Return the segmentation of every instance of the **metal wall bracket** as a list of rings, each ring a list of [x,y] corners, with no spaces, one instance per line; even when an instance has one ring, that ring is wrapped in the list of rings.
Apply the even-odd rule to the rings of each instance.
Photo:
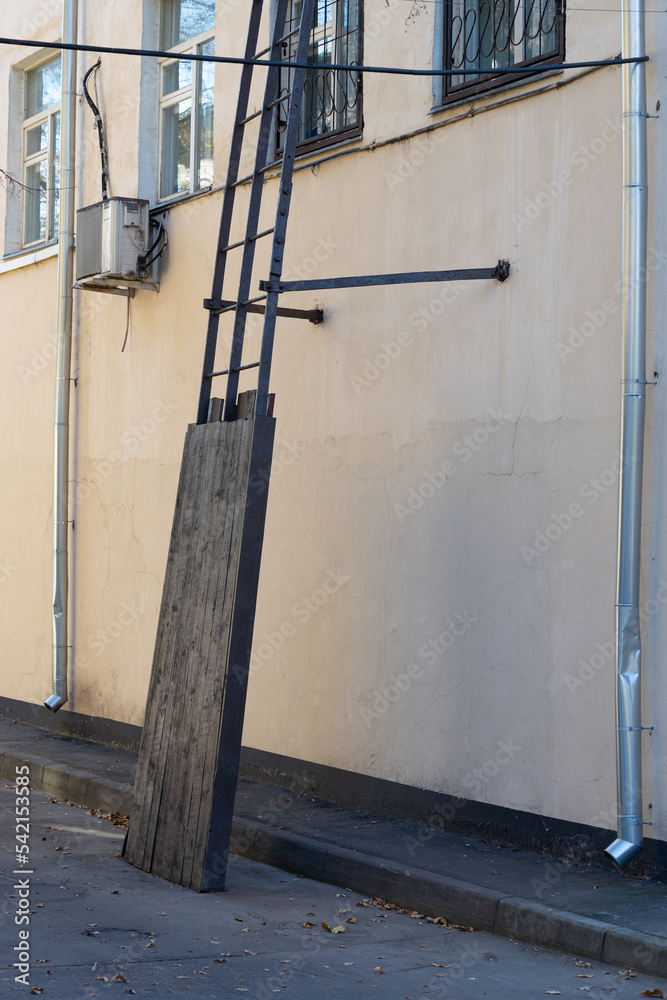
[[[508,260],[499,260],[495,268],[479,268],[433,271],[422,271],[330,278],[275,282],[262,280],[259,284],[260,291],[267,292],[311,291],[411,283],[493,279],[503,282],[510,276],[510,264]]]
[[[305,319],[314,324],[319,326],[323,321],[323,310],[318,308],[307,310],[278,307],[277,311],[277,315],[281,317],[297,319]],[[213,312],[231,311],[229,307],[233,307],[236,303],[231,300],[217,300],[208,298],[203,301],[204,308]],[[244,307],[248,313],[265,314],[265,306],[256,304],[248,304]]]
[[[136,287],[119,287],[102,285],[86,284],[73,284],[72,288],[78,290],[86,290],[111,294],[132,298],[135,296]],[[159,291],[158,286],[147,285],[141,286],[148,290]]]

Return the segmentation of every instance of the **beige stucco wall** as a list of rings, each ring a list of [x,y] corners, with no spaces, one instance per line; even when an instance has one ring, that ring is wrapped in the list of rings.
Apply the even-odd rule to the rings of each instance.
[[[470,103],[431,115],[431,79],[367,78],[362,146],[459,117],[430,136],[370,148],[297,172],[285,267],[296,276],[493,265],[502,256],[512,261],[511,280],[295,294],[290,304],[324,306],[325,324],[279,323],[273,376],[277,432],[244,739],[251,746],[389,779],[599,826],[615,825],[613,622],[620,348],[620,74],[604,68],[567,84],[568,76],[553,76],[522,90],[552,87],[541,95],[508,103],[522,88],[507,89],[474,106],[503,105],[465,118]],[[125,300],[77,291],[73,443],[72,624],[71,709],[141,725],[184,431],[195,413],[206,320],[200,301],[209,294],[221,198],[219,192],[171,208],[165,219],[171,243],[159,293],[139,292],[132,303],[132,328],[124,354]],[[1,274],[4,359],[0,411],[7,433],[0,501],[3,524],[0,620],[6,657],[0,695],[41,704],[50,689],[50,491],[55,259]],[[659,381],[649,396],[645,508],[645,721],[645,785],[652,836],[667,836],[667,805],[661,793],[667,696],[659,675],[666,642],[667,553],[661,525],[664,514],[663,403]],[[100,85],[109,131],[112,193],[134,197],[140,188],[137,136],[152,116],[136,102],[141,74],[132,59],[104,56]],[[386,16],[367,5],[367,63],[431,65],[434,4],[410,18],[397,2]],[[648,373],[662,372],[661,271],[665,264],[663,151],[651,131],[650,333]],[[568,59],[604,58],[619,52],[619,26],[612,15],[573,8],[568,21]],[[86,38],[122,43],[141,34],[141,5],[133,5],[131,33],[126,4],[104,3],[104,16],[86,12]],[[238,72],[224,68],[217,76],[216,185],[222,182]],[[90,115],[81,107],[78,204],[98,200],[98,167]],[[240,51],[246,12],[229,4],[222,52]],[[7,160],[6,90],[0,99],[0,165]],[[662,77],[650,70],[649,109],[664,95]],[[255,360],[259,326],[253,326],[244,360]],[[25,14],[8,17],[7,33],[21,32]],[[264,204],[268,221],[277,181],[270,180]],[[263,276],[267,247],[258,250],[256,280]],[[35,37],[58,37],[56,18]],[[4,74],[19,53],[2,50]]]

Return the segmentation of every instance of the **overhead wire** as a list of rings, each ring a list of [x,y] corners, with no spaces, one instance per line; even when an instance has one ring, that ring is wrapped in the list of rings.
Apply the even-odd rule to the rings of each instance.
[[[204,62],[234,65],[249,65],[290,69],[302,68],[313,71],[313,63],[228,56],[219,56],[200,53],[177,53],[161,50],[128,48],[0,37],[0,44],[15,45],[34,48],[114,54],[196,62]],[[471,75],[479,76],[480,68],[434,69],[413,69],[400,67],[372,66],[330,63],[325,65],[328,70],[397,75],[436,77]],[[531,74],[561,70],[602,66],[611,66],[650,61],[648,56],[581,61],[566,63],[548,63],[537,65],[494,68],[493,75],[524,73]]]

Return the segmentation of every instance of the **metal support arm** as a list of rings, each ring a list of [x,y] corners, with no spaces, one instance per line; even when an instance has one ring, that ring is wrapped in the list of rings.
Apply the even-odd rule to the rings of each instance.
[[[494,279],[503,282],[510,276],[510,263],[506,260],[499,260],[495,268],[480,268],[434,271],[422,271],[372,275],[274,282],[268,281],[259,281],[260,291],[269,292],[308,291],[330,289],[375,286],[410,283]]]

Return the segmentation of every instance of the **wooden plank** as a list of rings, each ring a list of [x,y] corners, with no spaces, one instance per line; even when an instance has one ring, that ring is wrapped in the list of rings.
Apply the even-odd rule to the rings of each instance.
[[[250,449],[237,447],[235,451],[236,461],[228,476],[241,492],[233,498],[235,507],[225,519],[224,529],[221,535],[216,588],[208,598],[214,602],[210,608],[210,625],[202,639],[201,647],[203,670],[202,682],[199,687],[200,711],[210,713],[210,706],[218,706],[218,712],[207,732],[207,739],[198,741],[194,773],[191,779],[192,793],[190,799],[181,877],[182,884],[191,885],[194,868],[202,863],[195,858],[197,833],[202,797],[210,771],[206,764],[211,757],[211,746],[217,747],[220,711],[224,685],[224,670],[219,669],[226,661],[235,590],[236,569],[233,551],[239,547],[236,538],[246,488],[247,470],[241,460]],[[252,428],[242,428],[238,420],[229,426],[250,432]]]
[[[197,494],[192,500],[194,509],[193,530],[188,550],[183,553],[189,576],[189,590],[184,598],[178,620],[172,664],[172,686],[169,694],[171,715],[163,740],[164,771],[160,807],[157,813],[151,870],[160,872],[170,879],[174,855],[178,855],[184,820],[182,797],[184,792],[183,769],[191,743],[198,731],[193,726],[192,709],[197,680],[190,668],[191,661],[197,657],[197,625],[201,618],[202,588],[207,585],[206,556],[211,547],[211,531],[216,529],[216,521],[211,519],[210,492],[221,450],[218,446],[221,428],[217,425],[203,425],[194,429],[192,439],[201,467],[196,477],[198,481]]]
[[[204,891],[224,888],[235,797],[237,788],[241,745],[259,576],[275,425],[274,419],[256,414],[254,421],[253,445],[248,478],[254,487],[247,491],[233,616],[227,664],[219,741],[206,842],[206,850],[200,889]],[[256,483],[265,484],[257,490]]]
[[[181,793],[178,797],[179,814],[174,821],[175,828],[182,830],[182,837],[165,870],[171,880],[189,885],[191,865],[185,862],[192,855],[188,845],[192,842],[191,815],[193,801],[198,803],[202,785],[208,779],[204,767],[207,745],[216,737],[218,708],[210,695],[210,674],[220,674],[225,662],[218,657],[211,660],[210,651],[211,634],[224,633],[224,623],[220,619],[221,590],[229,573],[229,549],[236,513],[241,503],[245,480],[239,469],[243,458],[241,427],[235,422],[219,426],[217,436],[224,439],[224,448],[219,449],[211,492],[206,499],[209,528],[211,535],[206,562],[201,571],[201,585],[197,600],[197,614],[192,634],[191,651],[188,667],[190,679],[189,692],[193,714],[188,757],[174,770],[181,785]]]
[[[249,481],[268,483],[275,421],[254,415],[256,392],[239,396],[239,420],[192,426],[187,433],[176,505],[135,792],[135,802],[125,855],[133,865],[196,889],[223,888],[234,797],[238,775],[241,737],[268,488],[248,491]],[[220,817],[229,813],[219,830]]]
[[[143,869],[150,859],[146,857],[148,849],[145,833],[152,804],[156,763],[153,748],[161,739],[167,695],[171,678],[170,658],[162,654],[161,644],[170,633],[169,622],[178,580],[173,569],[182,542],[187,493],[189,489],[190,469],[189,459],[193,453],[190,443],[193,428],[188,428],[185,440],[165,575],[156,642],[134,790],[133,823],[132,830],[128,831],[125,849],[125,858],[131,863]],[[138,839],[136,835],[140,829],[144,839]]]
[[[189,610],[194,578],[194,555],[201,528],[201,512],[199,502],[206,473],[206,446],[211,439],[198,438],[193,431],[190,440],[190,453],[187,458],[189,471],[184,498],[184,513],[180,540],[175,539],[175,559],[171,569],[174,580],[174,590],[167,620],[159,626],[156,644],[156,656],[166,661],[164,682],[165,698],[157,726],[151,754],[154,770],[151,804],[145,831],[145,869],[151,871],[155,868],[155,854],[158,826],[163,808],[164,786],[167,775],[169,749],[173,731],[181,710],[182,688],[182,676],[179,670],[181,659],[182,623]]]

